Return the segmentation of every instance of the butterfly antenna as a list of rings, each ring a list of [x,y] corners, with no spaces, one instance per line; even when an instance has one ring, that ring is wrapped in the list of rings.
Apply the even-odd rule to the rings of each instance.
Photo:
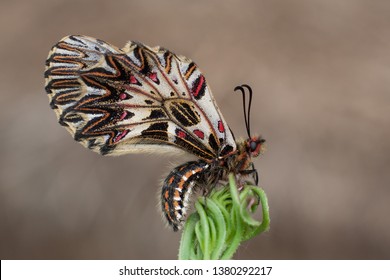
[[[249,85],[243,84],[242,87],[247,88],[249,92],[249,101],[248,105],[247,120],[247,130],[249,138],[250,138],[252,134],[251,135],[250,127],[251,129],[250,122],[250,115],[252,100],[252,95],[253,95],[251,87]]]
[[[243,104],[244,116],[246,128],[248,135],[249,139],[251,137],[250,128],[250,112],[252,100],[252,89],[248,85],[244,84],[240,86],[236,86],[234,89],[234,91],[240,90],[242,94],[243,100]],[[249,100],[248,107],[248,111],[247,113],[245,94],[245,90],[244,88],[248,89],[249,93]]]

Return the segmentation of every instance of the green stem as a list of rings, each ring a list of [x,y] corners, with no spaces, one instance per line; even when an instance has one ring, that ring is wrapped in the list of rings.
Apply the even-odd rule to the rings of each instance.
[[[199,197],[195,204],[196,211],[189,216],[183,230],[179,251],[179,259],[231,259],[241,243],[269,229],[270,220],[269,215],[269,209],[266,194],[262,189],[256,186],[246,185],[238,190],[234,175],[230,173],[228,184],[221,188],[214,189],[208,197]],[[262,216],[262,222],[255,220],[252,215],[257,211],[259,202],[261,204]]]
[[[206,259],[210,259],[210,230],[206,210],[201,203],[199,199],[195,204],[195,207],[200,216],[200,220],[195,229],[196,231],[196,235],[198,239],[200,246],[201,249],[203,253],[203,258]]]
[[[179,259],[193,259],[190,257],[193,247],[192,245],[195,239],[194,233],[195,227],[198,221],[199,221],[199,217],[196,213],[192,213],[188,218],[186,222],[186,230],[184,230],[182,236],[180,244],[179,255]]]

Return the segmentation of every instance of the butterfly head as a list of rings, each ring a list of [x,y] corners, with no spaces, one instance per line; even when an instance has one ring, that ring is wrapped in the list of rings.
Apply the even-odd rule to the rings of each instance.
[[[265,139],[264,139],[259,136],[254,136],[246,140],[246,149],[248,154],[252,157],[256,157],[263,153],[264,149],[264,145]]]

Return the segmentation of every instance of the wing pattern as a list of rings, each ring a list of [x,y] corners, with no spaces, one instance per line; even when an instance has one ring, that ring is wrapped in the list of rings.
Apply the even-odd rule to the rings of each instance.
[[[219,110],[203,75],[194,62],[182,56],[177,55],[161,47],[152,48],[137,42],[128,42],[123,49],[119,49],[103,41],[85,36],[69,36],[64,38],[54,46],[49,54],[46,64],[45,79],[51,107],[55,110],[60,123],[67,128],[74,138],[85,146],[99,153],[114,155],[145,151],[157,151],[161,148],[180,148],[206,160],[211,160],[228,154],[237,149],[233,135]]]

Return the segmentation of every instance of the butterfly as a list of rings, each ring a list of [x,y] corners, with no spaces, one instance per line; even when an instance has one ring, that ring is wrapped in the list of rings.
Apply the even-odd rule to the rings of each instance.
[[[187,214],[190,195],[197,188],[206,191],[220,181],[227,178],[228,173],[233,172],[241,179],[252,175],[257,185],[258,175],[251,159],[261,154],[265,140],[259,136],[251,136],[249,118],[252,99],[252,89],[246,85],[236,87],[234,91],[241,90],[243,98],[245,122],[248,135],[248,140],[236,141],[232,132],[221,114],[203,74],[192,60],[161,47],[150,47],[138,42],[130,41],[121,49],[101,40],[85,36],[72,35],[64,38],[53,46],[46,61],[45,80],[45,88],[48,94],[51,108],[56,112],[59,123],[65,127],[77,141],[86,147],[103,155],[120,155],[129,153],[152,152],[150,153],[171,152],[180,149],[197,156],[198,160],[184,163],[172,170],[163,183],[161,195],[161,208],[168,222],[175,231],[181,228]],[[247,113],[245,97],[247,91],[249,95],[249,104]]]

